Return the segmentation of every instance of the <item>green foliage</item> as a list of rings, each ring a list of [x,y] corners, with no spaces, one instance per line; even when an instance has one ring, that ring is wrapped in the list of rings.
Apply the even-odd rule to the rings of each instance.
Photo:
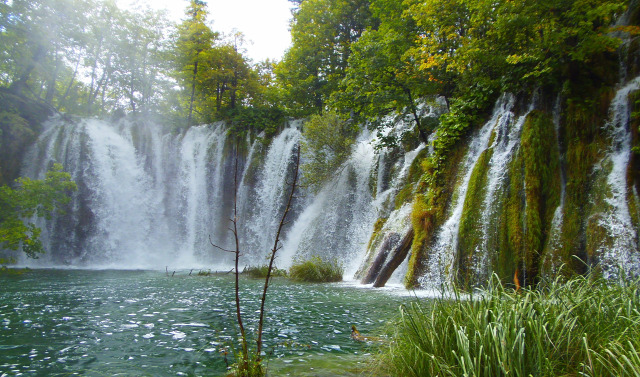
[[[370,23],[371,19],[368,0],[312,0],[302,2],[299,9],[295,12],[291,27],[292,45],[276,68],[276,73],[283,88],[287,105],[294,116],[303,117],[323,112],[330,95],[338,90],[338,85],[344,76],[351,51],[351,44],[357,40]]]
[[[366,31],[358,40],[351,45],[351,54],[345,76],[340,85],[340,90],[333,92],[332,105],[346,112],[353,112],[359,118],[366,120],[374,120],[392,112],[412,115],[423,142],[427,141],[426,133],[421,126],[417,108],[418,102],[421,98],[438,92],[413,61],[412,51],[415,47],[418,30],[413,19],[402,16],[407,7],[402,1],[372,1],[371,8],[374,17],[379,25]]]
[[[289,276],[293,281],[318,283],[329,282],[338,282],[342,280],[344,269],[337,260],[325,260],[317,256],[312,256],[310,259],[302,261],[295,261],[289,270]]]
[[[0,186],[0,247],[12,250],[22,249],[30,258],[37,258],[37,254],[45,252],[39,237],[41,230],[28,220],[35,216],[49,218],[54,211],[63,209],[65,204],[69,202],[68,193],[77,189],[69,174],[62,171],[62,165],[55,164],[43,180],[32,180],[28,178],[19,178],[16,182],[17,187],[13,189],[7,186]]]
[[[243,269],[242,274],[245,274],[252,278],[263,279],[267,277],[269,265],[263,265],[261,266],[248,266]],[[271,272],[271,277],[287,277],[287,271],[280,269],[274,266]]]
[[[275,107],[264,107],[254,106],[252,107],[243,107],[230,111],[225,114],[230,124],[230,129],[232,133],[239,135],[246,131],[251,130],[258,132],[264,131],[266,139],[274,136],[280,128],[284,126],[286,121],[285,114],[281,108]]]
[[[555,1],[477,1],[457,0],[453,1],[429,0],[425,1],[412,1],[410,13],[422,29],[420,53],[415,56],[422,62],[420,66],[436,80],[443,82],[459,81],[456,85],[468,85],[479,80],[490,80],[500,84],[503,90],[516,91],[527,86],[554,85],[558,88],[563,82],[571,65],[580,70],[590,70],[593,59],[600,54],[612,52],[620,43],[619,39],[607,33],[607,29],[615,17],[620,16],[629,2],[622,0],[572,0],[559,2]]]
[[[468,296],[454,289],[452,297],[445,292],[442,297],[429,304],[415,303],[402,308],[400,319],[391,326],[393,339],[378,357],[380,371],[391,376],[546,376],[637,376],[640,370],[637,350],[640,346],[640,301],[639,280],[621,281],[616,284],[587,277],[577,277],[565,283],[557,280],[533,289],[510,290],[504,287],[496,277],[486,289]]]
[[[245,55],[243,36],[238,33],[222,38],[208,26],[206,5],[203,1],[189,1],[185,20],[178,25],[171,24],[164,12],[151,10],[131,11],[119,9],[115,2],[107,0],[56,0],[46,1],[28,0],[0,3],[0,87],[16,95],[44,105],[47,109],[85,116],[106,116],[115,112],[160,113],[165,121],[183,126],[195,123],[232,118],[227,112],[240,107],[260,106],[266,108],[277,108],[280,92],[274,84],[275,78],[270,61],[254,66]]]
[[[27,121],[19,115],[15,113],[7,111],[0,111],[0,160],[3,164],[0,167],[0,184],[8,183],[1,178],[7,177],[7,180],[16,175],[20,167],[21,161],[19,160],[22,156],[27,144],[34,139],[35,133]]]
[[[328,112],[322,115],[314,115],[303,125],[303,135],[302,152],[306,162],[302,167],[303,171],[303,183],[317,189],[331,177],[335,176],[340,166],[349,157],[352,145],[355,141],[357,129],[351,122],[344,121],[336,112]]]
[[[3,2],[0,8],[0,85],[9,88],[13,93],[39,101],[50,108],[82,115],[103,115],[122,106],[134,111],[158,109],[173,83],[167,81],[165,57],[169,22],[161,12],[147,11],[134,13],[118,9],[114,1],[62,0],[41,1],[29,0],[25,1]]]
[[[441,166],[452,150],[474,127],[482,123],[496,98],[497,92],[496,87],[489,82],[478,82],[471,90],[460,97],[453,100],[450,106],[450,111],[442,115],[440,120],[440,124],[436,132],[437,137],[434,143],[434,154],[431,158],[435,167]],[[440,173],[437,169],[434,173],[438,174]]]
[[[267,375],[266,369],[262,364],[260,360],[257,360],[256,355],[250,354],[245,360],[239,352],[236,352],[236,363],[230,367],[230,376],[237,377],[262,377]]]

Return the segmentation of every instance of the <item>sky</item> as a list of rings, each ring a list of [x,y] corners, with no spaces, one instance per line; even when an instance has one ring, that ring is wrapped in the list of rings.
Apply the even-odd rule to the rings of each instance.
[[[206,0],[209,12],[208,20],[212,30],[226,34],[230,34],[234,29],[243,33],[247,42],[247,55],[256,63],[265,59],[280,60],[289,46],[291,41],[289,31],[289,21],[291,17],[291,4],[286,0]],[[185,18],[184,12],[189,2],[188,0],[147,0],[139,3],[158,9],[167,9],[172,20],[179,22]],[[136,0],[118,0],[118,4],[123,7],[131,6],[137,2]]]

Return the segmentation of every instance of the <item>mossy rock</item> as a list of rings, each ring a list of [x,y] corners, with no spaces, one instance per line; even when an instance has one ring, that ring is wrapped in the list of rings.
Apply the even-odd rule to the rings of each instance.
[[[398,192],[395,197],[395,210],[399,209],[403,205],[412,201],[414,192],[416,187],[416,184],[419,180],[423,171],[421,165],[423,160],[427,157],[428,149],[426,148],[420,151],[413,161],[410,167],[403,187]]]
[[[418,277],[424,274],[429,256],[428,248],[434,237],[437,229],[444,221],[456,187],[459,168],[467,150],[466,144],[460,143],[452,149],[448,159],[439,162],[437,156],[431,156],[422,160],[420,165],[424,173],[422,175],[416,186],[416,192],[413,199],[411,219],[414,232],[414,236],[408,266],[408,271],[405,277],[405,285],[408,289],[418,287]]]
[[[555,210],[560,203],[561,183],[560,160],[557,139],[552,119],[548,114],[538,111],[533,111],[528,116],[523,127],[521,147],[523,153],[525,200],[525,213],[524,226],[526,231],[523,254],[524,258],[523,270],[533,283],[538,275],[541,256],[549,235]]]
[[[482,253],[483,231],[483,215],[486,194],[489,163],[493,155],[493,149],[491,148],[484,151],[479,157],[473,169],[469,182],[466,196],[464,200],[463,210],[459,225],[456,265],[458,281],[463,286],[469,286],[474,279],[472,267],[476,264],[476,260],[480,257],[477,252]]]

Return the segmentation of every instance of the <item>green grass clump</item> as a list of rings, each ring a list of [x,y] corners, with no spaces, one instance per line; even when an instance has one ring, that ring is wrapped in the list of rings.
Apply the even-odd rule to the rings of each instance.
[[[565,283],[557,281],[531,289],[523,289],[518,292],[503,287],[496,276],[486,289],[466,298],[455,290],[453,297],[444,297],[427,304],[416,303],[402,308],[398,322],[394,327],[393,339],[378,357],[380,372],[393,376],[598,376],[640,376],[640,281],[621,281],[617,284],[587,277],[576,277]]]
[[[248,266],[243,269],[242,274],[245,274],[252,278],[266,278],[268,270],[268,265],[263,265],[261,266]],[[282,269],[278,269],[277,267],[273,267],[271,273],[271,277],[287,277],[287,271]]]
[[[317,256],[314,256],[307,260],[294,262],[294,263],[289,270],[289,276],[292,280],[302,282],[338,282],[342,280],[344,269],[342,265],[335,259],[331,260],[324,260]]]

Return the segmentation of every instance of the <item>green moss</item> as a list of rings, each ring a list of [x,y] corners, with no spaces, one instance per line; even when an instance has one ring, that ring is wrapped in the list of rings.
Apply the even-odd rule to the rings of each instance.
[[[426,147],[419,153],[413,161],[409,169],[406,179],[405,184],[402,189],[399,190],[395,197],[395,208],[396,210],[412,200],[416,185],[420,178],[423,171],[421,165],[422,161],[426,158],[428,151]]]
[[[414,230],[414,239],[412,243],[411,256],[408,265],[408,271],[405,277],[405,285],[408,289],[417,287],[418,283],[417,280],[422,271],[421,264],[424,253],[424,246],[427,239],[433,231],[435,218],[433,209],[429,207],[429,201],[433,202],[433,197],[427,197],[423,194],[419,194],[414,196],[411,215],[412,226]]]
[[[604,147],[601,125],[605,122],[608,115],[608,109],[613,93],[612,88],[603,88],[596,99],[575,99],[567,101],[567,108],[564,114],[566,120],[564,129],[566,142],[565,158],[566,162],[566,194],[563,219],[560,256],[559,260],[570,267],[565,271],[581,273],[586,272],[588,257],[586,247],[586,220],[588,216],[588,210],[589,196],[593,186],[593,179],[592,174],[595,164],[602,159]]]
[[[466,198],[464,198],[463,210],[460,222],[458,238],[457,261],[456,265],[458,274],[458,279],[462,286],[468,286],[474,279],[471,268],[474,264],[474,259],[477,257],[475,252],[479,250],[483,235],[483,221],[482,216],[486,194],[487,174],[489,167],[489,163],[493,154],[493,149],[491,148],[486,150],[480,155],[471,175],[468,186]]]
[[[522,255],[524,239],[524,180],[524,160],[522,151],[520,149],[515,155],[509,166],[508,179],[506,183],[506,194],[501,205],[503,207],[498,220],[497,251],[495,255],[492,259],[492,266],[493,270],[503,282],[508,283],[512,282],[520,265],[522,264]]]
[[[640,91],[635,91],[629,94],[629,100],[632,105],[631,111],[630,128],[632,136],[632,144],[634,147],[634,153],[632,153],[627,172],[627,201],[629,204],[629,211],[634,225],[636,229],[640,229],[640,206],[638,194],[640,191],[640,108]]]
[[[423,173],[417,185],[414,197],[411,217],[414,234],[407,275],[405,277],[405,286],[412,289],[418,285],[418,277],[424,274],[426,264],[424,259],[428,259],[428,247],[438,226],[443,222],[456,185],[456,180],[461,161],[465,154],[466,148],[463,144],[459,144],[450,154],[448,159],[440,161],[433,156],[423,159],[420,163]]]
[[[414,230],[414,237],[408,270],[405,280],[405,286],[410,289],[418,285],[417,278],[423,274],[426,265],[425,261],[428,257],[428,247],[438,226],[442,224],[454,194],[460,162],[464,156],[466,149],[464,141],[472,130],[487,119],[491,105],[494,101],[497,94],[496,88],[489,84],[478,81],[473,90],[466,92],[451,103],[449,111],[441,116],[434,145],[434,154],[421,162],[423,173],[417,186],[413,201],[412,222]]]
[[[378,218],[374,224],[373,228],[373,232],[367,247],[369,250],[371,246],[378,237],[379,233],[382,229],[387,220],[387,218]]]
[[[526,208],[524,225],[525,229],[524,248],[524,266],[526,274],[533,282],[539,271],[539,265],[543,249],[550,234],[551,226],[555,209],[560,204],[561,176],[559,162],[559,157],[553,121],[548,114],[538,111],[533,111],[528,116],[523,127],[521,144],[524,160],[524,180]]]

